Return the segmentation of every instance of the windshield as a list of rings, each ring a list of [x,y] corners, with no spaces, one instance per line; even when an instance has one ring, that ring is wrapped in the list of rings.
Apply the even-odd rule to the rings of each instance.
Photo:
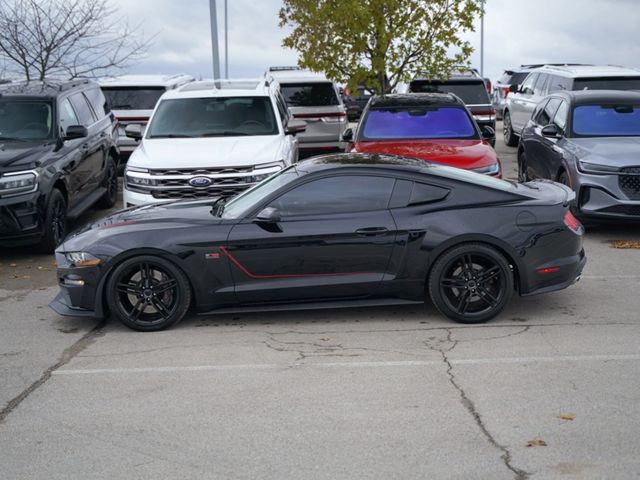
[[[102,87],[103,92],[111,109],[120,110],[153,110],[159,98],[166,90],[162,87]]]
[[[158,106],[148,129],[147,138],[213,137],[218,136],[242,136],[273,135],[278,134],[278,127],[271,104],[270,98],[265,96],[255,97],[236,97],[192,98],[171,99],[163,100]]]
[[[576,107],[573,111],[573,124],[572,128],[574,135],[582,137],[638,136],[640,136],[640,105],[585,105]]]
[[[224,207],[222,218],[232,219],[241,218],[249,212],[260,201],[281,187],[296,179],[299,175],[295,166],[291,166],[286,169],[271,176],[237,196],[227,203]]]
[[[328,106],[339,105],[339,101],[332,83],[330,82],[312,82],[308,83],[293,83],[281,84],[281,90],[286,100],[288,106],[295,107]]]
[[[603,78],[575,78],[573,86],[573,90],[640,90],[640,77],[613,77]]]
[[[361,137],[362,140],[424,139],[465,138],[477,138],[477,132],[466,110],[459,107],[394,107],[396,108],[374,109],[369,111],[364,121]]]
[[[410,85],[410,91],[416,93],[451,93],[459,97],[466,105],[474,105],[487,104],[491,103],[489,99],[485,84],[481,79],[476,82],[467,81],[463,82],[450,81],[445,83],[437,82],[432,82],[427,80],[419,81],[412,81]]]
[[[4,99],[0,101],[0,141],[23,140],[22,141],[47,139],[52,137],[53,129],[53,123],[52,106],[50,102],[40,101]]]

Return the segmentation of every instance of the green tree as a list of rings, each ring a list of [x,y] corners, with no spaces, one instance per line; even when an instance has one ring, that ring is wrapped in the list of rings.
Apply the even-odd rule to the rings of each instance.
[[[348,84],[352,88],[359,83],[374,91],[388,93],[400,82],[408,82],[417,75],[447,77],[456,66],[467,65],[473,47],[461,38],[461,33],[474,30],[474,21],[482,12],[482,0],[285,0],[279,14],[281,27],[290,26],[294,30],[283,40],[283,46],[297,50],[301,56],[300,65],[311,70],[324,72],[335,81]]]

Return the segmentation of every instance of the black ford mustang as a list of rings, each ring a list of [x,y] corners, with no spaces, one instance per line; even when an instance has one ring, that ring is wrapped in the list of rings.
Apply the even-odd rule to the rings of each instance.
[[[111,313],[132,329],[149,331],[166,328],[178,322],[191,306],[199,313],[419,303],[424,301],[427,291],[440,312],[457,321],[468,323],[484,322],[500,313],[515,290],[522,296],[562,289],[576,282],[586,261],[582,247],[583,228],[568,210],[575,193],[565,186],[546,181],[517,184],[463,170],[400,157],[356,154],[341,154],[312,158],[284,170],[224,204],[224,199],[168,203],[124,210],[71,236],[56,250],[61,291],[50,306],[62,315],[103,317]]]

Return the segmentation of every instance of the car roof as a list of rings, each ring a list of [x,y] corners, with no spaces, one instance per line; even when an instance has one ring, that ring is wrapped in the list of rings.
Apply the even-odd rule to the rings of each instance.
[[[454,95],[449,93],[408,93],[406,94],[390,94],[372,97],[370,101],[370,108],[380,108],[400,106],[428,106],[451,105],[464,105],[462,101]]]
[[[265,79],[270,77],[276,80],[280,83],[311,83],[322,82],[333,83],[324,74],[302,69],[298,67],[269,67],[268,71],[265,74]]]
[[[193,81],[195,77],[185,74],[137,74],[133,75],[125,75],[113,77],[106,77],[99,80],[100,87],[160,87],[171,88],[184,83]]]
[[[640,91],[605,90],[579,90],[575,91],[562,91],[553,93],[551,96],[560,96],[566,98],[574,105],[599,103],[614,102],[640,104]]]
[[[74,80],[70,81],[64,80],[45,79],[44,81],[20,81],[4,84],[0,84],[0,95],[43,97],[56,97],[62,93],[74,88],[93,85],[98,85],[88,79]]]
[[[637,69],[611,65],[589,65],[583,64],[573,65],[570,64],[566,65],[545,65],[533,71],[540,72],[550,73],[562,76],[574,78],[589,77],[611,77],[640,76],[640,70]]]
[[[224,79],[217,80],[209,79],[185,84],[173,90],[167,91],[162,97],[163,99],[182,98],[235,97],[249,96],[253,97],[258,96],[270,96],[272,84],[261,79]]]

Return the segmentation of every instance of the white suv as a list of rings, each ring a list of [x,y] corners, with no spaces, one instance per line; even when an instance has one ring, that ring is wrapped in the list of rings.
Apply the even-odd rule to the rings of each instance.
[[[192,76],[184,74],[177,74],[173,75],[126,75],[101,79],[99,83],[109,106],[116,117],[119,125],[118,130],[119,134],[118,138],[121,160],[126,161],[138,144],[135,140],[125,136],[124,130],[128,124],[134,123],[146,125],[153,110],[158,100],[167,90],[171,90],[194,80]]]
[[[223,197],[233,196],[283,168],[296,162],[298,157],[298,141],[295,135],[306,128],[303,122],[291,120],[277,82],[262,80],[217,80],[190,83],[166,93],[160,99],[143,134],[140,125],[129,125],[125,131],[130,138],[141,138],[141,142],[130,158],[125,172],[124,203],[126,207],[172,200]]]

